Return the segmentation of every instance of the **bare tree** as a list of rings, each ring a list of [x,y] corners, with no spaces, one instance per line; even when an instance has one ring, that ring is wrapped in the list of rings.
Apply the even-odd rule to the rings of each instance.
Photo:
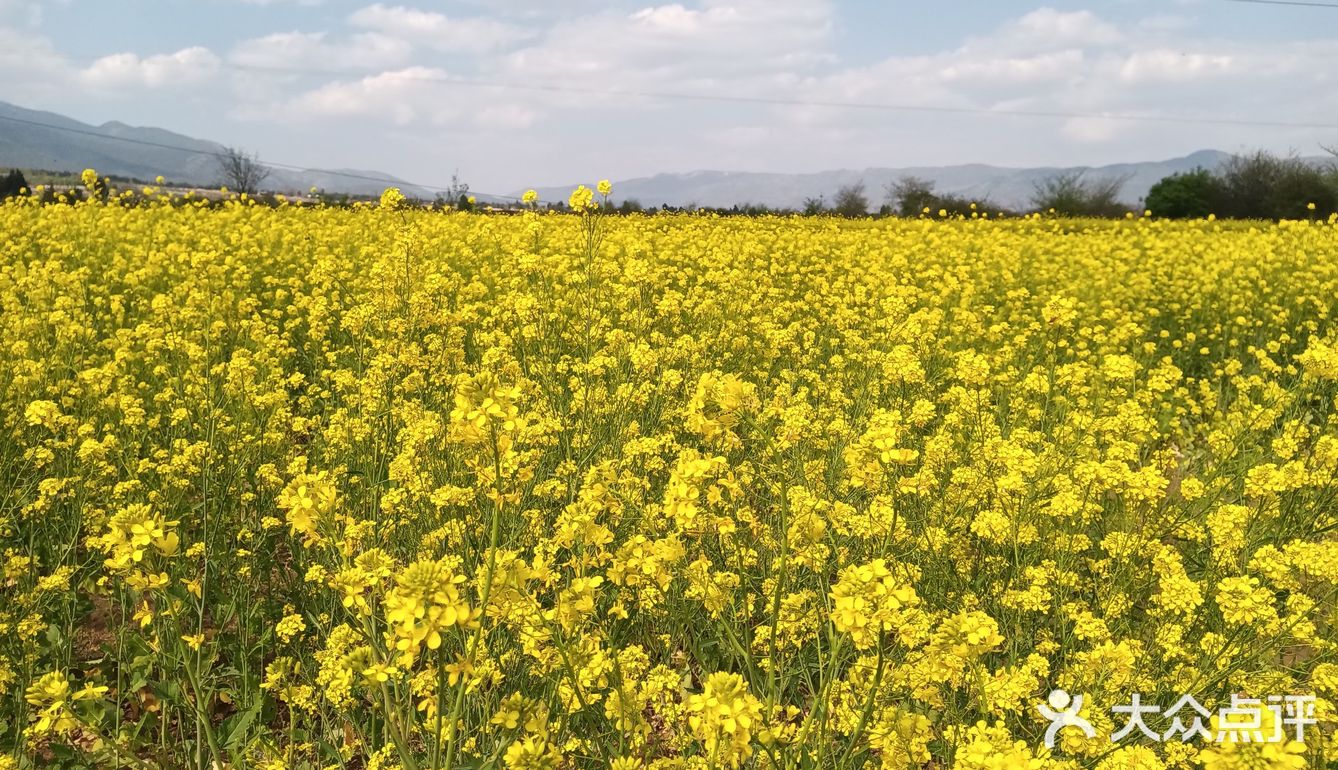
[[[1087,177],[1082,170],[1059,173],[1035,183],[1032,204],[1035,209],[1041,211],[1052,211],[1063,216],[1090,217],[1121,217],[1129,208],[1119,200],[1120,191],[1129,179],[1130,175],[1111,177]]]
[[[906,175],[893,182],[888,183],[885,188],[885,199],[889,208],[904,217],[918,216],[924,211],[938,208],[939,197],[935,192],[935,186],[933,182],[922,178]]]
[[[234,147],[225,147],[216,157],[222,182],[231,189],[237,192],[253,195],[259,192],[260,185],[270,176],[271,169],[262,163],[257,155]]]
[[[1283,219],[1306,218],[1312,210],[1327,213],[1338,209],[1338,171],[1331,165],[1317,164],[1295,155],[1278,156],[1266,151],[1257,151],[1250,154],[1232,156],[1217,171],[1224,189],[1223,199],[1213,212],[1220,216],[1234,218]]]
[[[861,217],[868,215],[869,202],[865,192],[865,183],[861,181],[840,187],[835,194],[833,205],[833,210],[839,215],[850,218]]]

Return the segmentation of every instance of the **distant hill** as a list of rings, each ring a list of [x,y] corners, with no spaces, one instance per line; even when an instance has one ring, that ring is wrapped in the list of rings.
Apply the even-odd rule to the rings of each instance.
[[[1215,150],[1202,150],[1184,157],[1161,161],[1126,163],[1097,167],[1073,167],[1009,168],[980,164],[827,171],[803,174],[706,171],[662,174],[613,182],[615,202],[634,198],[644,206],[655,207],[662,205],[724,207],[747,203],[799,209],[806,198],[823,195],[829,203],[838,187],[862,181],[874,209],[883,202],[885,186],[904,176],[915,176],[934,182],[937,192],[954,194],[975,200],[987,199],[1002,207],[1019,210],[1028,208],[1037,183],[1064,172],[1081,172],[1093,178],[1127,178],[1120,196],[1132,206],[1140,202],[1154,183],[1171,174],[1201,168],[1216,170],[1231,154]],[[546,200],[565,200],[573,186],[538,188],[539,197]]]
[[[0,167],[76,172],[91,167],[104,174],[151,180],[160,175],[172,183],[205,186],[220,184],[214,155],[224,148],[220,144],[150,127],[136,127],[113,121],[95,127],[55,113],[31,110],[0,101]],[[327,192],[357,195],[378,195],[388,186],[398,186],[406,195],[430,199],[434,193],[380,172],[351,169],[311,169],[299,171],[274,169],[264,185],[268,192],[304,193],[314,186]]]
[[[982,164],[837,170],[800,174],[703,170],[614,181],[614,202],[635,199],[647,207],[693,205],[726,208],[747,203],[798,209],[808,197],[824,196],[830,202],[838,188],[862,180],[874,209],[883,202],[885,186],[904,176],[916,176],[934,183],[936,190],[1017,210],[1028,208],[1037,183],[1059,173],[1078,172],[1101,178],[1127,178],[1120,197],[1132,206],[1138,204],[1157,181],[1171,174],[1201,168],[1215,170],[1231,155],[1217,150],[1202,150],[1184,157],[1160,161],[1126,163],[1097,167],[1010,168]],[[0,101],[0,167],[72,172],[91,167],[104,174],[151,180],[159,174],[172,183],[211,187],[220,183],[214,157],[223,147],[217,143],[150,127],[136,127],[114,121],[95,127],[55,113],[31,110]],[[264,187],[273,192],[304,193],[314,186],[327,192],[375,196],[388,186],[399,186],[405,194],[429,200],[435,193],[381,172],[352,169],[273,170]],[[573,185],[537,189],[542,200],[565,201]],[[478,194],[479,201],[493,202],[492,196]]]

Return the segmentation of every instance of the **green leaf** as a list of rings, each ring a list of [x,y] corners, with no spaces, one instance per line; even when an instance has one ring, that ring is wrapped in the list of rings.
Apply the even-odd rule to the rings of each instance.
[[[232,716],[225,720],[222,727],[227,737],[224,740],[224,749],[231,750],[237,747],[245,736],[263,708],[264,702],[263,697],[257,697],[247,709]]]

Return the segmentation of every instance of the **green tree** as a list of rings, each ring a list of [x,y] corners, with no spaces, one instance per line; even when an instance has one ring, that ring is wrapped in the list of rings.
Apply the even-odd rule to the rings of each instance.
[[[1217,212],[1223,202],[1224,188],[1222,181],[1206,169],[1199,168],[1189,172],[1177,173],[1162,179],[1152,186],[1145,200],[1145,206],[1156,216],[1171,218],[1201,218]]]
[[[24,194],[30,191],[28,184],[22,172],[18,169],[12,169],[6,174],[0,177],[0,200]]]

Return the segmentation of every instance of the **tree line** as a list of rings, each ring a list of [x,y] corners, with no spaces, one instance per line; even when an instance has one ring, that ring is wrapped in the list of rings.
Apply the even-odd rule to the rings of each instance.
[[[1129,178],[1096,176],[1077,171],[1060,173],[1035,183],[1028,209],[1016,211],[985,198],[977,199],[936,190],[934,182],[909,175],[885,185],[882,202],[875,211],[863,180],[837,188],[830,202],[823,195],[807,198],[798,210],[742,202],[730,207],[669,206],[647,209],[633,198],[605,205],[608,213],[629,214],[647,211],[694,211],[751,216],[774,214],[832,215],[855,218],[875,215],[907,217],[932,216],[1014,216],[1031,212],[1061,216],[1119,218],[1136,209],[1121,199],[1121,190]],[[1261,151],[1232,157],[1216,169],[1197,169],[1168,176],[1157,182],[1136,208],[1164,218],[1202,218],[1211,215],[1221,218],[1273,220],[1304,218],[1338,212],[1338,165],[1316,163],[1299,158]],[[270,171],[256,156],[229,148],[217,157],[221,180],[233,191],[251,195],[261,203],[278,203],[260,191]],[[430,204],[431,208],[474,209],[468,186],[453,175],[451,187]],[[0,200],[32,192],[21,170],[14,169],[0,175]],[[360,197],[317,193],[316,198],[327,205],[349,205]],[[565,207],[559,203],[544,206],[558,211]],[[1328,150],[1338,158],[1338,150]]]
[[[1338,167],[1311,163],[1296,157],[1281,157],[1263,150],[1251,154],[1233,156],[1217,170],[1198,169],[1165,177],[1152,187],[1140,208],[1165,218],[1198,218],[1214,215],[1223,218],[1280,220],[1338,211]],[[1119,218],[1133,210],[1120,196],[1128,177],[1093,176],[1077,171],[1057,174],[1036,183],[1027,210],[1015,211],[991,201],[937,191],[932,181],[908,175],[887,185],[877,215],[901,217],[1042,214],[1079,217]],[[792,214],[864,217],[875,211],[863,180],[837,188],[830,203],[821,195],[805,199],[799,211],[747,203],[707,209],[716,213],[749,215]],[[269,172],[257,157],[229,147],[218,157],[221,174],[236,190],[256,194]],[[451,192],[436,200],[468,209],[468,188],[453,177]],[[609,213],[636,214],[645,210],[637,200],[628,199],[607,208]],[[659,210],[704,210],[694,205],[680,207],[664,205]]]
[[[1094,176],[1081,171],[1064,172],[1036,182],[1028,207],[1018,212],[985,198],[974,198],[936,191],[934,182],[909,175],[887,184],[878,214],[905,217],[930,216],[1013,215],[1036,213],[1078,217],[1118,218],[1136,210],[1167,218],[1200,218],[1212,215],[1221,218],[1274,220],[1293,219],[1338,212],[1338,166],[1260,151],[1248,155],[1234,155],[1214,171],[1201,168],[1168,176],[1154,184],[1145,199],[1136,206],[1123,200],[1120,193],[1130,177]],[[824,196],[806,198],[799,214],[865,217],[874,209],[863,181],[839,187],[829,204]]]
[[[1319,213],[1325,215],[1338,211],[1338,169],[1331,164],[1316,165],[1295,157],[1280,157],[1261,151],[1248,155],[1234,156],[1215,171],[1198,169],[1164,178],[1152,187],[1145,201],[1145,206],[1157,216],[1172,218],[1197,218],[1213,215],[1224,218],[1277,220],[1303,218]]]

